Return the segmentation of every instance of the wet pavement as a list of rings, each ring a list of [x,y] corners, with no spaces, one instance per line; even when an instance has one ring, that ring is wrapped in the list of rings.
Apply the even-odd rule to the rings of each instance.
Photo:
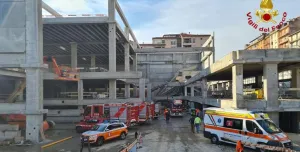
[[[130,129],[126,140],[121,140],[117,139],[106,142],[101,146],[91,146],[92,152],[116,152],[120,150],[122,145],[124,145],[127,143],[131,143],[134,139],[134,135],[135,131],[141,132],[143,137],[142,140],[142,148],[138,149],[138,152],[206,152],[235,152],[235,146],[229,144],[215,145],[211,144],[209,139],[204,138],[202,133],[198,134],[194,134],[190,132],[190,128],[188,120],[190,116],[185,116],[182,118],[172,118],[168,124],[161,118],[158,120],[153,120],[151,125],[145,124],[140,126],[136,126]],[[48,142],[55,141],[66,137],[73,136],[73,138],[64,142],[49,147],[42,150],[38,146],[34,147],[30,146],[24,146],[20,147],[14,146],[10,146],[0,147],[0,152],[41,152],[39,151],[48,152],[80,152],[80,134],[76,133],[74,128],[74,124],[65,124],[61,125],[57,125],[56,129],[51,131],[45,132],[48,139]],[[88,148],[85,145],[83,152],[88,152]],[[254,150],[246,149],[245,152],[251,152]]]

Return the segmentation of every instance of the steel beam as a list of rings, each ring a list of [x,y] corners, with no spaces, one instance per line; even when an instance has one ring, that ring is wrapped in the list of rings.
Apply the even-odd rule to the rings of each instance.
[[[0,75],[8,76],[17,77],[24,78],[26,76],[24,72],[20,72],[9,70],[4,69],[0,69]]]
[[[65,17],[63,18],[43,18],[43,24],[72,24],[85,23],[83,24],[92,23],[108,23],[108,17]]]
[[[140,47],[140,46],[137,39],[136,38],[127,20],[117,0],[115,3],[115,5],[116,9],[121,18],[124,23],[125,27],[128,27],[129,32],[135,43],[136,42],[138,46],[139,49]]]
[[[44,2],[42,0],[42,8],[43,8],[48,12],[56,17],[63,17],[61,15],[48,5]]]

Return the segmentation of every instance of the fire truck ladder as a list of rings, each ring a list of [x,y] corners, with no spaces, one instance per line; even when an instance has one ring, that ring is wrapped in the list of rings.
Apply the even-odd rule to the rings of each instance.
[[[25,80],[21,82],[17,88],[16,88],[12,94],[9,94],[11,95],[7,98],[6,102],[11,103],[15,101],[16,97],[17,97],[22,93],[23,93],[24,90],[26,86],[26,81]]]

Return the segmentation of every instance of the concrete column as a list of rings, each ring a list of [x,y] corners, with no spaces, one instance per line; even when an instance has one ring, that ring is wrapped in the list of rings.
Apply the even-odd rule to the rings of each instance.
[[[202,98],[205,99],[207,98],[207,80],[206,79],[202,79],[201,84],[202,88],[201,86],[202,96]]]
[[[279,105],[280,103],[278,99],[278,70],[277,64],[265,64],[264,67],[263,75],[263,85],[264,97],[267,102],[267,108],[274,109],[280,108],[279,107]]]
[[[291,87],[294,88],[300,88],[300,69],[296,68],[294,69],[292,69],[292,74]],[[300,91],[298,91],[294,93],[295,97],[299,98],[300,96]]]
[[[233,103],[232,107],[237,108],[244,108],[245,106],[245,104],[243,98],[243,65],[241,64],[237,64],[239,65],[234,65],[232,68],[232,92],[234,105]]]
[[[215,86],[215,84],[211,84],[211,91],[216,91]]]
[[[145,79],[141,78],[139,80],[139,98],[144,101],[145,99]]]
[[[107,84],[105,86],[105,91],[108,92],[109,92],[109,88]]]
[[[131,71],[137,71],[137,58],[136,60],[137,56],[137,55],[133,56],[132,55],[133,61],[133,70]]]
[[[222,91],[223,89],[223,83],[217,83],[217,89],[218,91]]]
[[[91,57],[91,69],[92,67],[91,71],[94,72],[95,72],[95,69],[94,69],[96,66],[96,57],[97,56],[93,55]]]
[[[130,98],[130,84],[127,84],[126,82],[125,87],[125,98]]]
[[[152,85],[153,84],[149,83],[147,85],[147,100],[150,101],[152,100],[152,93],[151,88],[152,90]]]
[[[194,86],[189,87],[191,88],[191,95],[193,98],[194,94]]]
[[[115,14],[115,0],[108,0],[108,15],[110,23],[109,22],[109,27],[108,31],[109,35],[109,71],[112,72],[116,72],[116,31]],[[110,89],[112,88],[111,86]],[[112,84],[113,86],[113,83]]]
[[[109,80],[109,99],[116,99],[116,80]]]
[[[79,101],[83,100],[83,91],[84,93],[83,88],[83,80],[79,80],[78,83],[78,99]]]
[[[272,119],[274,123],[278,126],[279,126],[279,112],[268,112],[268,114],[270,118],[271,119]]]
[[[264,76],[257,76],[256,79],[256,83],[258,88],[261,88],[259,87],[263,88],[262,83],[263,85],[263,79],[262,81],[263,77]]]
[[[188,92],[187,94],[187,86],[185,86],[184,89],[184,96],[187,96]]]
[[[137,86],[134,86],[133,89],[133,96],[136,97],[137,97]]]
[[[26,114],[27,112],[26,119],[26,139],[30,140],[34,142],[39,142],[40,132],[41,125],[43,121],[43,113],[41,112],[43,108],[43,74],[41,69],[30,68],[26,68]]]
[[[125,60],[124,58],[125,61],[124,66],[125,64],[125,68],[124,68],[126,72],[129,72],[130,70],[130,52],[129,48],[130,50],[130,46],[129,42],[127,42],[124,44],[125,52],[124,50],[125,55],[124,53]],[[128,40],[129,40],[129,28],[127,27],[125,27],[125,35]]]
[[[71,47],[71,67],[72,69],[76,69],[77,67],[77,43],[73,42],[70,43]]]
[[[42,9],[41,0],[31,0],[29,1],[25,1],[26,19],[25,27],[26,33],[25,37],[26,41],[25,50],[25,62],[24,66],[26,70],[26,104],[25,102],[26,110],[26,139],[31,141],[35,143],[40,143],[40,131],[43,120],[43,70],[42,72],[43,64],[43,36]],[[43,137],[43,133],[41,137]]]

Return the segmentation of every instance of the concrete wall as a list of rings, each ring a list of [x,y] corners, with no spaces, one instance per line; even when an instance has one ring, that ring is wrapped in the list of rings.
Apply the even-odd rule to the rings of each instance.
[[[141,54],[137,54],[137,62],[138,66],[137,69],[142,72],[143,78],[148,78],[151,83],[153,83],[152,87],[154,87],[159,84],[164,83],[171,80],[174,76],[180,69],[189,67],[193,66],[197,67],[198,70],[200,70],[199,61],[200,57],[200,53],[159,53],[155,54],[151,53],[145,53]]]

